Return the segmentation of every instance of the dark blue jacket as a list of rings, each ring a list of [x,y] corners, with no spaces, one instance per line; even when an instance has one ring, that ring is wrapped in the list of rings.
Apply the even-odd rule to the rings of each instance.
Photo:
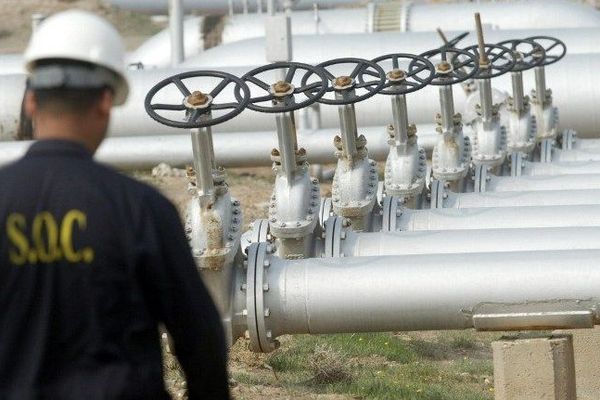
[[[155,190],[95,162],[87,151],[75,142],[46,140],[35,143],[24,157],[10,166],[0,169],[0,400],[33,399],[79,400],[114,399],[168,399],[163,383],[158,324],[162,322],[173,337],[176,353],[186,374],[190,399],[228,399],[225,345],[221,323],[215,307],[197,272],[177,213],[173,205]]]

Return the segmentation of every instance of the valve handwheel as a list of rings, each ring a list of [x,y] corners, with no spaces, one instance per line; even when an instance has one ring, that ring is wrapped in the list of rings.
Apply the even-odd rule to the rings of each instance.
[[[516,61],[511,71],[514,72],[521,72],[530,69],[539,65],[544,61],[545,55],[545,49],[539,44],[534,41],[525,39],[526,40],[515,39],[511,40],[506,40],[497,44],[508,48],[512,51]]]
[[[477,58],[473,53],[463,50],[455,48],[441,47],[443,48],[435,49],[422,53],[420,56],[429,60],[436,60],[435,73],[430,83],[431,85],[440,86],[452,85],[472,78],[478,73],[479,67]],[[447,61],[449,56],[451,62]]]
[[[192,129],[212,126],[226,121],[234,117],[243,111],[248,103],[250,92],[245,83],[239,78],[230,74],[218,71],[203,71],[192,71],[174,75],[161,81],[151,88],[147,94],[144,103],[146,111],[151,118],[160,123],[171,127]],[[153,101],[159,91],[172,84],[177,87],[183,97],[181,103],[177,104],[154,103]],[[193,92],[185,85],[184,80],[192,78],[220,78],[219,83],[209,92],[205,94],[198,90]],[[234,83],[236,91],[244,92],[235,102],[217,103],[215,101],[226,87]],[[161,115],[156,111],[182,111],[186,120],[174,120]],[[207,113],[217,110],[230,110],[217,118]]]
[[[427,59],[420,56],[409,54],[399,53],[397,54],[390,54],[378,57],[371,61],[383,67],[391,63],[391,70],[386,74],[387,80],[379,94],[390,95],[402,95],[420,90],[431,82],[435,76],[435,66]],[[400,68],[400,61],[406,61],[408,64],[407,71]],[[362,81],[365,74],[359,74],[358,79]]]
[[[564,57],[566,53],[567,49],[565,43],[558,39],[553,37],[547,36],[533,36],[526,38],[526,40],[533,41],[538,44],[542,46],[545,52],[544,61],[537,66],[546,66],[554,63],[558,61]]]
[[[328,81],[325,89],[327,93],[342,92],[349,91],[352,89],[361,89],[366,93],[357,95],[345,96],[342,98],[335,98],[331,99],[323,97],[318,100],[320,103],[332,105],[341,105],[352,104],[369,98],[378,93],[384,87],[386,80],[386,76],[384,70],[376,63],[368,60],[357,58],[338,58],[321,63],[315,66],[325,72]],[[334,66],[347,65],[351,67],[350,72],[346,75],[335,76],[332,71]],[[364,74],[376,78],[369,81],[363,79]],[[310,74],[303,76],[303,86],[310,75]]]
[[[327,86],[327,78],[324,71],[308,64],[293,62],[276,62],[251,70],[240,78],[245,82],[250,84],[250,90],[258,88],[262,95],[250,97],[247,107],[257,112],[272,113],[291,112],[308,106],[319,100],[325,93]],[[266,82],[258,77],[258,75],[269,72],[281,71],[286,69],[284,79],[271,84]],[[294,86],[294,80],[299,70],[306,71],[301,80],[297,78],[296,80],[301,82],[299,86]],[[318,77],[312,82],[308,84],[307,76],[312,75]],[[307,98],[299,102],[297,100],[297,96],[303,96]],[[281,99],[283,103],[275,104],[276,99]],[[236,97],[241,96],[237,87],[236,89]],[[271,103],[269,105],[259,104],[267,102]]]
[[[506,47],[499,45],[485,43],[484,48],[485,53],[484,57],[487,62],[482,64],[482,59],[478,45],[469,46],[463,50],[473,54],[478,59],[479,65],[479,71],[472,77],[475,79],[489,79],[497,77],[511,71],[515,64],[515,59],[512,50]]]

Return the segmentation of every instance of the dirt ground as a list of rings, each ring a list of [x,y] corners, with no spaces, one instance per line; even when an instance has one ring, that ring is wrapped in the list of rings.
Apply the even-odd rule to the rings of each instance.
[[[0,0],[0,53],[22,52],[25,48],[31,34],[31,14],[40,13],[47,15],[67,9],[74,8],[92,11],[105,17],[115,25],[122,35],[128,49],[133,49],[140,45],[146,38],[162,29],[162,25],[153,21],[146,16],[109,7],[101,0]]]

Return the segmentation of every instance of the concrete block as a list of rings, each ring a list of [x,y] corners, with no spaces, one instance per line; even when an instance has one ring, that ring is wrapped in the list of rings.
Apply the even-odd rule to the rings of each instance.
[[[568,335],[554,335],[550,336],[520,335],[521,336],[506,337],[492,343],[494,366],[494,376],[495,400],[576,400],[576,387],[574,357],[572,337]]]
[[[596,400],[600,399],[600,326],[593,329],[588,329],[566,330],[556,331],[555,334],[570,334],[573,338],[573,342],[577,388],[577,398],[580,400]]]

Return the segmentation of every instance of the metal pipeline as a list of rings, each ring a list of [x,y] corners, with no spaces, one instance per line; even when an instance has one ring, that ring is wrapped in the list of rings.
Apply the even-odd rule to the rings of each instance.
[[[596,203],[574,207],[566,206],[507,207],[469,208],[447,208],[431,210],[420,210],[402,209],[402,214],[396,218],[396,230],[407,231],[453,230],[472,229],[544,228],[555,227],[571,227],[600,226],[600,207],[597,203],[598,199],[596,191]]]
[[[549,163],[525,162],[520,175],[533,176],[558,175],[589,174],[600,174],[600,161],[581,161],[579,162],[553,162]],[[582,141],[588,141],[587,139]]]
[[[419,54],[427,50],[437,48],[442,44],[435,28],[429,32],[380,32],[312,35],[293,35],[294,61],[313,64],[341,57],[360,57],[368,59],[396,52],[401,48],[404,53]],[[190,67],[209,67],[259,65],[265,64],[265,38],[251,38],[225,44],[207,50],[197,56],[187,59],[184,65]],[[568,55],[596,53],[600,52],[600,43],[594,39],[600,35],[600,28],[571,28],[567,29],[532,29],[494,30],[486,31],[486,42],[497,43],[504,40],[529,37],[535,35],[544,35],[560,38],[568,47]],[[454,31],[444,29],[444,33],[450,38],[463,32],[465,28],[472,25],[471,21]],[[472,33],[460,43],[460,47],[474,44],[476,34]],[[552,66],[548,70],[557,69],[562,62]],[[434,21],[436,26],[444,19]],[[467,14],[471,19],[473,14]],[[553,85],[550,79],[548,84]]]
[[[516,191],[505,191],[477,193],[460,193],[450,192],[446,193],[447,197],[443,202],[444,208],[458,208],[462,209],[467,208],[496,207],[519,207],[542,206],[567,206],[592,205],[600,203],[600,190],[596,189],[580,189],[576,190],[558,190]]]
[[[554,104],[559,107],[561,118],[561,126],[575,129],[580,137],[593,136],[600,132],[600,115],[594,110],[594,104],[600,104],[599,78],[596,71],[600,70],[600,54],[594,55],[568,55],[560,62],[548,68],[546,75],[554,94]],[[180,134],[181,130],[164,126],[151,119],[144,110],[143,103],[146,94],[153,85],[165,78],[183,70],[167,70],[129,71],[128,76],[131,86],[130,97],[125,105],[114,110],[109,131],[109,136],[142,136]],[[17,130],[20,116],[20,108],[25,85],[25,75],[0,75],[0,87],[4,88],[0,96],[0,140],[12,140]],[[435,115],[438,111],[438,103],[431,100],[438,96],[436,88],[431,86],[410,95],[409,112],[412,123],[432,123]],[[387,126],[393,117],[389,111],[389,99],[385,96],[375,96],[361,103],[361,112],[357,114],[358,126]],[[213,132],[225,131],[234,132],[265,130],[274,129],[273,119],[269,116],[246,110],[236,118],[214,127]],[[339,123],[336,107],[321,107],[321,120],[323,128],[337,128]],[[499,89],[509,91],[511,87],[511,78],[505,75],[494,80],[494,85]],[[455,103],[458,111],[462,111],[466,97],[462,90],[454,92]],[[174,92],[165,94],[164,101],[175,104],[181,101],[181,94]],[[226,68],[225,71],[241,77],[250,67]],[[427,133],[421,129],[418,134],[422,136]],[[234,101],[233,96],[230,100],[223,97],[223,101]],[[533,79],[525,79],[532,86]],[[573,91],[574,84],[578,87],[578,91]],[[354,48],[347,48],[350,52]]]
[[[568,251],[421,255],[346,258],[343,263],[335,259],[311,259],[287,261],[267,256],[264,263],[249,262],[247,292],[238,292],[245,300],[248,326],[252,348],[259,351],[269,351],[275,348],[274,338],[286,334],[467,329],[490,330],[516,330],[592,327],[600,322],[600,270],[596,266],[600,250]]]
[[[594,174],[575,174],[573,175],[546,175],[530,176],[510,177],[488,176],[489,180],[485,184],[485,191],[494,192],[533,191],[562,191],[582,189],[600,189],[600,175]]]
[[[503,2],[467,3],[463,2],[456,4],[425,4],[406,2],[375,2],[373,10],[364,21],[364,25],[376,30],[381,29],[409,31],[434,31],[443,20],[443,30],[460,30],[472,23],[471,16],[476,12],[481,12],[486,18],[486,26],[490,29],[518,29],[526,25],[532,29],[571,27],[600,27],[600,17],[593,7],[564,0],[548,0],[526,1],[511,1],[509,6]],[[230,2],[234,11],[244,11],[244,0],[184,0],[184,10],[203,13],[219,11],[223,14],[229,11]],[[108,3],[120,8],[153,14],[166,12],[165,2],[160,0],[109,0]],[[319,8],[360,3],[356,0],[320,0],[318,4]],[[298,0],[292,2],[292,9],[297,10],[311,10],[314,4],[313,0]],[[263,4],[258,0],[256,7],[250,7],[250,10],[258,10]],[[344,19],[340,18],[334,22],[344,23]],[[320,16],[327,10],[319,10]],[[353,11],[362,9],[352,8]]]
[[[589,250],[600,249],[600,227],[563,227],[559,228],[487,229],[452,231],[377,232],[355,232],[350,229],[345,231],[345,236],[339,239],[339,248],[344,257],[355,257],[397,255],[474,253],[528,251],[577,250]]]

